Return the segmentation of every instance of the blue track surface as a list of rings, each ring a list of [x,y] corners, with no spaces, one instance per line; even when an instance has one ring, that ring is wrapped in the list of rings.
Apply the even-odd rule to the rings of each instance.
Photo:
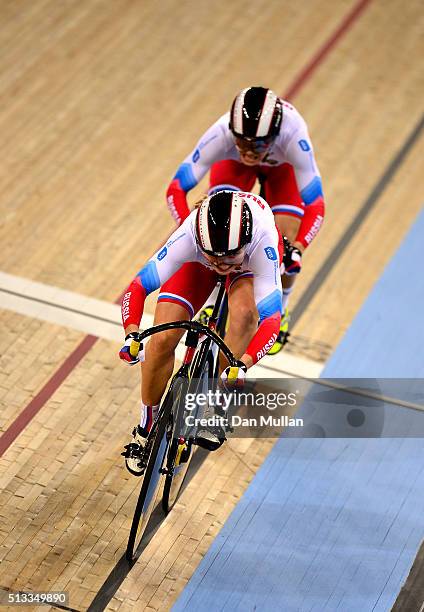
[[[279,440],[223,528],[175,605],[174,610],[237,610],[330,611],[389,611],[407,575],[424,534],[424,446],[422,438],[302,439],[284,438]],[[423,212],[390,263],[324,370],[323,377],[424,377],[424,326],[423,322],[424,284],[424,216]],[[424,418],[424,413],[409,411],[414,419]],[[390,407],[394,418],[404,409]]]

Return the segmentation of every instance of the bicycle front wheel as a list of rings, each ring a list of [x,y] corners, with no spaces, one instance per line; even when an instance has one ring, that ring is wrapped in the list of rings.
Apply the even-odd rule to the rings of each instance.
[[[162,470],[169,443],[169,438],[168,425],[170,421],[174,395],[181,387],[181,379],[177,378],[173,382],[168,390],[157,425],[157,429],[145,471],[142,484],[134,514],[127,545],[126,556],[127,560],[131,562],[137,558],[138,554],[138,550],[151,515],[158,501],[160,489]]]
[[[169,444],[166,463],[166,474],[162,499],[162,507],[166,515],[171,510],[176,501],[187,472],[191,458],[191,440],[183,436],[183,419],[185,412],[185,398],[187,391],[188,379],[183,376],[180,380],[181,384],[177,388],[173,405],[173,418],[172,439]]]
[[[193,452],[191,440],[185,441],[182,446],[178,440],[174,439],[170,447],[170,454],[172,458],[170,462],[165,480],[162,499],[162,507],[166,515],[173,508],[180,492],[190,464]]]
[[[155,438],[151,454],[149,458],[139,495],[133,518],[126,550],[126,559],[131,562],[137,558],[137,552],[151,515],[157,502],[161,480],[161,472],[164,456],[166,452],[167,443],[167,436],[165,428],[163,426],[162,431],[158,431]]]

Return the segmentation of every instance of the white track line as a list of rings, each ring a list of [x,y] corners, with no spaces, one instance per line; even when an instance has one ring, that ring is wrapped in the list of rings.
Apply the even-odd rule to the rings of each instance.
[[[114,304],[48,285],[0,272],[0,288],[1,308],[27,316],[70,328],[106,339],[122,343],[123,336],[119,306]],[[267,357],[249,371],[252,377],[263,378],[276,378],[281,376],[315,378],[319,377],[324,365],[302,357],[294,356],[283,351],[272,357]],[[145,312],[142,323],[144,328],[150,327],[153,323],[153,316]],[[176,353],[178,358],[182,359],[184,352],[184,344],[180,343]]]

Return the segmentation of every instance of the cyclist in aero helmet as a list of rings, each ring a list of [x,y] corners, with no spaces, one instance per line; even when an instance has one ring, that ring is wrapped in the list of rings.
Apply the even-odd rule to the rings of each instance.
[[[270,89],[263,87],[248,87],[239,92],[233,102],[230,111],[221,116],[202,136],[193,150],[180,165],[167,190],[167,202],[172,215],[179,225],[187,216],[189,211],[186,195],[209,170],[209,195],[223,189],[250,192],[258,179],[261,186],[261,192],[274,214],[277,227],[288,240],[285,257],[285,273],[282,278],[283,296],[283,313],[278,340],[268,353],[278,352],[287,340],[289,316],[287,305],[297,274],[301,269],[303,253],[319,231],[324,218],[325,210],[321,179],[306,123],[298,111],[289,103],[281,99]]]
[[[251,240],[252,232],[252,215],[249,207],[244,199],[237,192],[227,191],[222,191],[205,199],[197,211],[196,228],[196,237],[201,250],[205,253],[219,257],[236,254]]]
[[[143,266],[124,294],[122,305],[122,319],[125,332],[125,342],[120,352],[120,358],[131,365],[142,361],[142,397],[140,422],[133,431],[133,443],[142,446],[155,418],[157,409],[169,378],[173,370],[175,349],[184,332],[176,329],[152,336],[146,349],[146,357],[138,339],[139,329],[146,296],[161,286],[155,313],[155,324],[192,318],[209,296],[217,281],[217,274],[229,276],[228,303],[230,318],[225,341],[239,361],[237,376],[242,379],[247,369],[264,356],[277,337],[281,318],[281,281],[277,270],[282,265],[283,248],[282,241],[269,206],[264,199],[251,193],[223,190],[206,197],[198,209],[191,212],[162,248]],[[219,446],[219,438],[211,432],[205,431],[206,446],[210,449]],[[137,473],[137,459],[126,457],[127,466],[130,471]],[[228,376],[228,367],[221,373],[224,380]],[[198,442],[203,440],[198,433]]]
[[[267,150],[274,141],[280,129],[283,113],[281,101],[272,90],[259,87],[251,87],[243,90],[237,95],[233,102],[230,113],[229,127],[234,136],[236,146],[240,154],[241,161],[248,165],[255,165],[264,158]]]

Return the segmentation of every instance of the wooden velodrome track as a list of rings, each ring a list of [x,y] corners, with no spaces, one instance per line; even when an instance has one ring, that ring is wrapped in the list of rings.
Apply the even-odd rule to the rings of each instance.
[[[77,2],[3,0],[0,5],[0,133],[1,271],[114,303],[135,272],[174,226],[163,197],[168,182],[203,130],[228,107],[237,90],[250,84],[263,84],[289,96],[308,122],[323,179],[328,215],[319,237],[307,253],[292,302],[295,320],[293,350],[318,358],[314,347],[334,348],[422,206],[422,115],[423,83],[422,4],[417,0],[364,0],[349,24],[327,49],[323,48],[358,3],[315,0],[306,3],[260,2],[92,0]],[[87,610],[105,581],[119,575],[112,590],[90,608],[116,610],[169,609],[272,446],[273,441],[234,440],[204,459],[172,513],[164,520],[131,572],[122,573],[122,559],[139,482],[126,473],[119,453],[138,414],[138,373],[118,363],[116,343],[98,340],[0,458],[0,588],[4,590],[68,590],[71,610]],[[1,432],[5,432],[84,339],[83,333],[4,310],[1,314]],[[189,196],[192,202],[206,186],[205,182]],[[320,50],[324,51],[315,66],[310,63]],[[388,306],[396,316],[396,298]],[[302,80],[293,85],[308,64]]]

